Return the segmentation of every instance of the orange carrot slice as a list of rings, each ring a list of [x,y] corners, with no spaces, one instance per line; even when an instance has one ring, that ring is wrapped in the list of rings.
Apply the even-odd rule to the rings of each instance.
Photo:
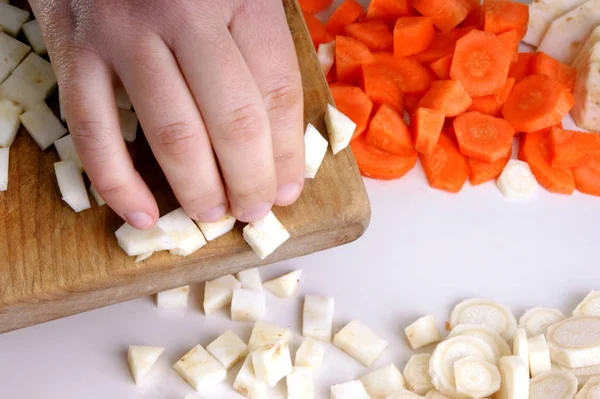
[[[405,94],[404,97],[404,106],[406,111],[410,114],[412,114],[418,107],[418,105],[421,100],[423,96],[419,94]]]
[[[325,25],[317,18],[314,15],[304,12],[303,15],[313,43],[317,50],[320,44],[328,43],[335,39],[329,34],[325,28]]]
[[[428,64],[454,52],[456,46],[456,42],[475,28],[470,27],[458,28],[446,33],[437,32],[430,48],[412,57],[419,62],[423,64]]]
[[[413,169],[417,161],[417,154],[414,150],[401,155],[391,153],[369,146],[363,138],[352,141],[351,145],[357,164],[362,175],[366,177],[383,180],[389,180],[401,178],[411,170]]]
[[[528,74],[529,76],[530,64],[536,53],[529,52],[524,53],[519,53],[517,61],[511,64],[508,77],[514,77],[517,83],[524,79]]]
[[[488,162],[494,162],[499,160],[506,156],[511,147],[515,131],[513,127],[509,123],[502,119],[483,114],[475,111],[471,111],[458,116],[454,121],[453,125],[461,153],[465,156]]]
[[[366,15],[367,20],[379,19],[384,21],[389,24],[393,24],[398,18],[411,15],[412,13],[409,0],[371,0],[368,7]]]
[[[549,142],[550,163],[553,168],[571,168],[579,165],[585,162],[589,155],[600,150],[600,134],[566,130],[554,127],[551,132]]]
[[[388,53],[374,53],[373,55],[375,60],[374,65],[387,69],[397,81],[402,90],[405,94],[423,94],[431,87],[431,78],[426,68],[422,66],[419,62],[412,59],[397,58]]]
[[[456,193],[460,191],[468,178],[469,172],[467,160],[459,151],[453,140],[444,134],[441,134],[434,151],[427,155],[422,154],[419,156],[427,179],[430,187]]]
[[[371,21],[350,24],[345,27],[345,31],[346,35],[362,42],[372,51],[391,51],[393,48],[393,37],[392,33],[384,22],[377,20]]]
[[[438,110],[426,108],[417,108],[410,118],[410,127],[416,151],[425,155],[431,154],[435,148],[444,125],[445,117],[444,113]]]
[[[517,62],[518,60],[519,46],[521,38],[519,36],[519,32],[514,29],[507,32],[503,33],[498,36],[507,54],[506,56],[513,62]]]
[[[346,25],[356,22],[364,12],[364,8],[355,0],[345,0],[333,13],[325,25],[328,32],[334,36],[343,34]]]
[[[463,21],[465,20],[470,11],[470,7],[466,3],[461,0],[412,0],[412,6],[423,15],[426,16],[431,17],[435,26],[439,28],[441,32],[449,32]]]
[[[361,73],[361,66],[373,63],[375,59],[373,55],[366,45],[357,40],[343,36],[336,36],[335,57],[335,61],[337,80],[349,83],[355,83],[359,81]]]
[[[533,58],[529,66],[529,74],[536,74],[545,75],[565,85],[565,87],[571,91],[574,89],[577,71],[573,66],[566,65],[559,61],[542,52],[538,52]]]
[[[525,4],[507,0],[484,0],[482,9],[484,30],[491,33],[500,34],[516,29],[519,35],[519,39],[523,38],[526,32],[529,19],[529,7]]]
[[[502,108],[514,86],[515,82],[515,78],[508,78],[505,84],[497,94],[479,97],[474,97],[472,104],[469,108],[469,111],[476,111],[493,116],[498,116]]]
[[[509,160],[510,160],[512,151],[510,149],[509,152],[502,158],[494,162],[487,162],[472,158],[468,158],[469,170],[469,180],[473,186],[479,185],[497,178],[500,176]]]
[[[527,77],[515,85],[502,109],[502,113],[505,119],[510,122],[517,131],[529,133],[544,129],[559,123],[575,104],[575,100],[571,92],[565,89],[564,85],[544,75],[533,75]]]
[[[331,6],[334,0],[299,0],[299,4],[301,9],[306,13],[315,14],[324,10]]]
[[[357,124],[354,134],[354,138],[355,138],[362,134],[366,129],[373,106],[373,104],[366,95],[360,88],[351,86],[343,86],[335,85],[330,87],[332,96],[338,109]]]
[[[476,29],[482,29],[482,12],[481,7],[478,2],[477,4],[460,25],[462,27],[472,27]]]
[[[495,93],[505,84],[510,66],[511,60],[507,55],[503,45],[499,38],[493,34],[476,30],[474,30],[456,42],[456,49],[452,63],[450,74],[451,78],[455,80],[460,80],[469,94],[473,97],[483,96]]]
[[[589,195],[600,196],[600,153],[593,153],[584,163],[572,169],[576,189],[581,192]]]
[[[442,111],[446,117],[453,117],[462,114],[471,106],[472,102],[471,98],[460,81],[446,80],[433,82],[430,89],[420,101],[419,107],[436,109]]]
[[[375,114],[368,128],[365,139],[367,144],[378,149],[401,155],[414,151],[410,132],[408,127],[401,115],[388,105],[384,103]]]
[[[433,41],[435,36],[435,31],[432,19],[428,17],[403,17],[397,19],[394,29],[393,35],[394,47],[394,55],[397,57],[406,57],[420,53],[428,49]]]
[[[450,71],[452,63],[453,58],[453,54],[449,54],[429,64],[430,69],[434,72],[438,79],[443,80],[450,80]]]
[[[362,76],[361,87],[376,108],[386,103],[399,113],[404,113],[404,97],[400,86],[396,80],[384,69],[373,66],[362,66]]]

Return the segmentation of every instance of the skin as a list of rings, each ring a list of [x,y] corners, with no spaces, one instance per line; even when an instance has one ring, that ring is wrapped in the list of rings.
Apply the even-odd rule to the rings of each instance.
[[[130,224],[140,230],[154,227],[159,215],[157,204],[150,191],[134,168],[121,135],[112,85],[123,84],[131,99],[151,148],[181,205],[192,219],[208,222],[218,221],[229,207],[237,219],[246,222],[259,220],[267,214],[273,205],[285,206],[293,203],[300,195],[304,179],[303,106],[301,79],[296,56],[281,0],[31,0],[31,5],[44,35],[60,88],[61,102],[75,146],[91,181],[110,207]]]

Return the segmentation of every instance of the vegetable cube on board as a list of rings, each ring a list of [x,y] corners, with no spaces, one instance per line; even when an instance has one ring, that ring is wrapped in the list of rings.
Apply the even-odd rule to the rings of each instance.
[[[286,380],[288,395],[288,399],[310,399],[314,397],[314,385],[312,371],[310,368],[300,367],[294,367],[291,373],[287,375]]]
[[[243,236],[246,241],[259,257],[260,259],[264,259],[272,253],[286,241],[290,238],[290,235],[286,229],[272,212],[269,212],[264,218],[258,221],[250,223],[243,228]]]
[[[47,54],[47,49],[45,43],[39,24],[35,19],[24,24],[22,27],[23,32],[33,51],[39,55],[43,55]]]
[[[320,341],[310,337],[307,337],[302,343],[298,349],[296,353],[295,362],[295,367],[306,367],[311,368],[314,372],[319,368],[322,362],[325,350],[325,345]]]
[[[8,4],[5,1],[4,3],[0,2],[0,24],[2,27],[3,31],[7,33],[12,36],[17,36],[21,29],[24,23],[29,19],[30,13],[19,8]]]
[[[247,289],[258,291],[263,291],[262,281],[261,278],[260,273],[258,268],[248,269],[237,273],[236,277],[240,281],[242,288]]]
[[[67,135],[55,141],[54,145],[61,161],[74,161],[80,171],[84,172],[84,169],[81,160],[78,155],[74,146],[71,134],[67,134]]]
[[[219,220],[215,222],[196,222],[196,223],[204,235],[207,241],[211,241],[233,230],[236,220],[231,214],[229,209],[224,216]]]
[[[204,306],[205,314],[208,315],[230,304],[232,300],[233,292],[237,289],[242,288],[240,283],[233,275],[226,275],[205,283]]]
[[[30,52],[31,48],[18,40],[0,31],[0,82],[4,81]]]
[[[136,256],[153,252],[171,249],[173,244],[172,240],[168,234],[158,227],[155,227],[149,230],[137,230],[125,222],[115,233],[119,246],[126,252],[128,256]]]
[[[0,86],[0,97],[5,97],[21,105],[26,109],[32,109],[44,101],[46,97],[45,93],[39,90],[18,76],[11,74]]]
[[[364,386],[360,380],[356,380],[342,384],[331,386],[331,399],[370,399],[370,398]]]
[[[284,275],[264,283],[263,286],[272,293],[277,296],[281,298],[288,298],[294,295],[297,289],[299,282],[300,275],[302,274],[302,270],[297,270]]]
[[[412,348],[417,349],[435,342],[440,341],[441,337],[435,318],[431,314],[418,319],[409,326],[405,328],[405,333]]]
[[[289,343],[294,338],[290,329],[258,321],[255,324],[249,340],[248,347],[249,352],[252,352],[258,349],[278,342],[283,340]]]
[[[76,213],[91,208],[91,206],[88,195],[82,175],[74,161],[62,161],[54,164],[55,173],[62,198]]]
[[[17,67],[13,72],[13,75],[20,78],[29,85],[35,88],[38,92],[43,93],[45,99],[57,88],[57,80],[51,65],[49,62],[35,53],[30,53]]]
[[[160,347],[142,346],[135,346],[131,345],[128,350],[128,362],[133,377],[136,384],[139,384],[141,380],[153,366],[164,351],[164,348]]]
[[[384,367],[369,373],[360,378],[360,379],[371,399],[385,399],[394,393],[406,388],[404,380],[401,373],[395,365],[391,363]]]
[[[318,52],[318,58],[321,64],[322,69],[325,76],[327,76],[331,70],[333,66],[335,58],[335,41],[332,41],[328,43],[323,43],[319,45]]]
[[[235,321],[258,321],[265,317],[266,309],[266,300],[264,292],[245,289],[239,289],[234,290],[231,305],[231,318]]]
[[[61,123],[48,106],[43,102],[40,103],[27,111],[20,116],[21,122],[31,136],[43,152],[45,150],[49,147],[57,140],[66,134],[67,130]],[[76,166],[78,165],[74,162]]]
[[[325,120],[329,137],[329,141],[334,155],[340,152],[348,146],[356,128],[356,123],[353,121],[330,104],[328,104]]]
[[[102,197],[101,197],[96,188],[92,185],[90,185],[89,190],[93,197],[97,203],[98,206],[102,206],[106,205],[106,203]]]
[[[197,391],[201,392],[225,381],[227,376],[227,370],[211,355],[200,345],[197,345],[173,365],[173,368]]]
[[[355,319],[348,324],[334,336],[333,344],[364,365],[368,367],[378,358],[388,346],[388,342],[379,337],[370,329],[361,322]]]
[[[204,246],[207,242],[199,229],[182,208],[179,208],[159,218],[157,226],[170,236],[173,244],[170,250],[171,255],[180,256],[188,256]]]
[[[189,284],[188,285],[157,293],[156,296],[156,303],[157,307],[162,309],[183,308],[187,308],[188,304],[188,298],[190,290]]]
[[[9,158],[9,148],[0,148],[0,192],[7,191],[8,185]]]
[[[267,388],[267,384],[256,377],[252,361],[252,356],[248,355],[246,358],[240,370],[237,375],[233,384],[233,388],[244,396],[251,399],[264,399]]]
[[[303,336],[318,339],[327,342],[331,342],[333,322],[334,312],[334,298],[330,297],[315,295],[306,295],[304,303],[303,314]]]
[[[134,261],[134,263],[140,263],[150,258],[154,253],[155,252],[149,252],[147,253],[141,254],[136,257]]]
[[[266,346],[255,351],[251,355],[255,373],[258,379],[264,381],[268,386],[273,387],[283,378],[292,372],[293,367],[292,365],[288,342],[280,339],[277,343]]]
[[[132,108],[132,103],[128,95],[128,94],[123,86],[119,86],[114,88],[114,94],[116,102],[117,107],[123,109],[127,110],[131,110]]]
[[[120,127],[122,135],[125,141],[129,143],[133,143],[136,139],[138,124],[138,119],[135,112],[126,109],[118,108]]]
[[[0,99],[0,147],[10,147],[12,144],[17,134],[21,124],[20,116],[23,112],[23,108],[19,105],[8,99]]]
[[[207,346],[207,351],[214,357],[227,369],[229,369],[247,355],[247,346],[236,334],[229,330],[228,330],[212,342]]]
[[[305,146],[305,178],[314,179],[319,169],[326,154],[328,146],[328,142],[322,136],[319,132],[313,125],[309,123],[306,129],[304,138]]]

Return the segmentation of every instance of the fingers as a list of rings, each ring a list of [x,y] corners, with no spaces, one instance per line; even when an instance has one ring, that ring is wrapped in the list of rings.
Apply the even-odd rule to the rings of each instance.
[[[101,196],[113,210],[135,228],[146,229],[153,227],[158,217],[158,207],[150,191],[134,167],[120,132],[118,115],[114,97],[110,69],[96,56],[89,53],[76,53],[67,60],[57,62],[61,101],[67,119],[74,144],[91,181]]]
[[[277,182],[276,205],[287,206],[294,202],[300,194],[304,183],[303,92],[297,57],[287,23],[283,3],[279,0],[249,1],[233,19],[230,25],[231,34],[236,42],[263,97],[270,121]],[[267,29],[264,21],[269,21]]]
[[[149,143],[177,198],[188,215],[196,220],[207,222],[217,221],[224,215],[228,207],[226,194],[213,153],[212,147],[199,111],[174,58],[170,50],[157,35],[134,43],[135,47],[122,49],[120,60],[114,60],[118,72],[133,103]]]
[[[200,109],[209,132],[212,143],[220,165],[232,211],[235,217],[244,222],[254,221],[266,216],[275,201],[276,189],[276,178],[269,120],[262,97],[244,60],[226,25],[221,21],[208,22],[205,24],[193,25],[188,29],[183,28],[174,44],[173,49],[186,80]],[[190,40],[195,37],[203,40]]]

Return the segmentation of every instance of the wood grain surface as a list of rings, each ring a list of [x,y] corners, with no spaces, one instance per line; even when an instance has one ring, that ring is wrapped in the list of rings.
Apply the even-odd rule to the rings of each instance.
[[[58,318],[184,285],[203,281],[259,265],[288,259],[348,243],[362,236],[370,220],[370,209],[367,195],[350,149],[333,157],[329,151],[316,179],[307,182],[302,197],[292,206],[273,210],[291,233],[292,238],[262,263],[242,239],[240,224],[233,232],[210,243],[192,256],[180,258],[161,253],[137,265],[120,250],[113,235],[122,222],[108,207],[96,207],[76,215],[61,199],[53,175],[53,164],[58,158],[54,148],[42,153],[23,128],[10,150],[9,190],[0,194],[0,333]],[[305,121],[313,123],[321,133],[325,133],[324,116],[327,103],[333,102],[296,0],[283,0],[289,24],[295,43],[303,76],[305,107]],[[135,164],[157,198],[162,215],[179,207],[141,133],[130,149]]]

